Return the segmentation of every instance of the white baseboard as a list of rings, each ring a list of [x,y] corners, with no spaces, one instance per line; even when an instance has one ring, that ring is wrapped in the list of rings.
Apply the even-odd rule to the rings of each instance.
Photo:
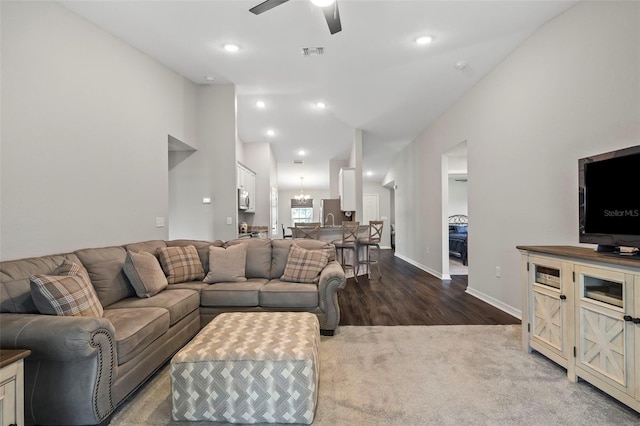
[[[419,263],[396,252],[394,255],[399,258],[424,271],[432,275],[441,280],[451,280],[451,276],[448,274],[443,274],[433,269]]]
[[[520,319],[522,318],[522,311],[504,303],[494,298],[474,289],[467,286],[466,293],[471,295],[493,306],[514,317]]]

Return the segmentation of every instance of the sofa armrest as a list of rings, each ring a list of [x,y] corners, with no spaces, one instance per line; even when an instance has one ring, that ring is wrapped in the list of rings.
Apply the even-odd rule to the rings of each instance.
[[[110,321],[104,318],[72,317],[32,314],[6,314],[0,314],[0,321],[2,328],[0,335],[0,346],[4,348],[28,348],[33,353],[25,359],[25,423],[30,424],[98,424],[113,411],[112,388],[117,362],[115,331]]]
[[[318,286],[319,294],[319,307],[326,315],[326,324],[321,324],[321,329],[326,330],[335,330],[338,325],[340,317],[340,311],[337,296],[337,291],[345,287],[346,283],[346,275],[340,264],[336,260],[329,262],[320,275]]]

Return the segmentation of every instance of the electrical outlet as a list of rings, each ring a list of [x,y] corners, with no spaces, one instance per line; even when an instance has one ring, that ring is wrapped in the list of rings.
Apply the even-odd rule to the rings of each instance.
[[[495,269],[495,273],[496,277],[500,278],[501,276],[501,268],[500,266],[496,266]]]
[[[430,247],[426,247],[426,254],[430,254]]]

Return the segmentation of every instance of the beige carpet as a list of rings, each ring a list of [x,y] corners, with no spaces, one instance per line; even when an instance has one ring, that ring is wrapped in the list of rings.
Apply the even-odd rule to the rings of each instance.
[[[341,327],[337,336],[321,338],[321,370],[318,405],[314,425],[604,425],[640,425],[640,414],[615,401],[584,382],[569,383],[564,370],[540,355],[523,353],[520,349],[520,325],[501,326],[447,326]],[[171,421],[170,383],[166,366],[115,413],[110,424],[114,426],[135,425],[211,425],[215,423],[180,423]]]

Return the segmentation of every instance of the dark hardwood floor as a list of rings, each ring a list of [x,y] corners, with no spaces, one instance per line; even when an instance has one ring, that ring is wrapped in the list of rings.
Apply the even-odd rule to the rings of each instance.
[[[467,276],[452,276],[452,281],[442,281],[431,275],[396,257],[392,250],[380,250],[381,260],[380,267],[382,278],[378,276],[374,265],[371,280],[364,276],[358,277],[358,283],[350,277],[344,289],[339,291],[338,297],[341,314],[340,325],[372,326],[409,325],[466,325],[519,324],[520,320],[466,293]]]

